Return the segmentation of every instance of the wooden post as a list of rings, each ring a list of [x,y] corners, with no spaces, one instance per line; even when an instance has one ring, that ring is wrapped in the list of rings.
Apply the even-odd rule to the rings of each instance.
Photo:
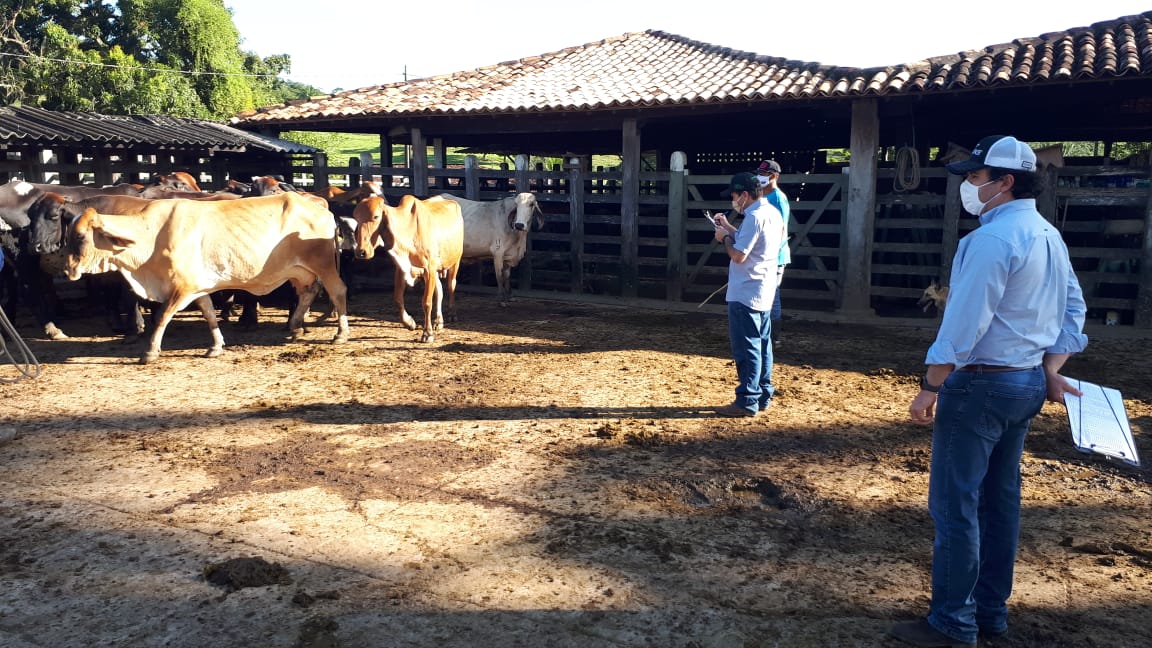
[[[328,166],[326,153],[319,151],[312,154],[313,170],[313,191],[323,190],[329,186]]]
[[[529,167],[530,155],[524,154],[519,154],[514,157],[515,171],[515,185],[516,193],[530,192]]]
[[[580,295],[583,291],[584,279],[583,253],[584,249],[584,225],[583,220],[585,200],[583,189],[570,193],[569,200],[569,227],[570,261],[571,271],[570,276],[571,293]],[[580,164],[572,164],[569,169],[570,185],[574,187],[583,187],[583,173]]]
[[[411,158],[411,186],[412,194],[419,198],[426,198],[428,194],[428,164],[427,145],[420,128],[413,127],[410,132],[412,153]]]
[[[347,190],[353,190],[359,188],[361,181],[361,174],[349,172],[347,176]],[[348,158],[348,166],[352,169],[357,169],[361,167],[361,161],[359,157],[354,158]]]
[[[433,138],[433,168],[442,170],[447,168],[446,159],[446,147],[443,138]],[[447,178],[441,175],[437,175],[434,181],[434,187],[438,194],[442,190],[447,188]]]
[[[478,158],[474,155],[467,155],[464,160],[465,172],[464,180],[465,198],[471,200],[480,200],[480,182],[478,172]]]
[[[393,151],[393,141],[391,136],[383,133],[380,137],[380,153],[381,161],[380,166],[383,168],[394,168]],[[381,184],[384,189],[391,188],[393,183],[393,176],[389,175],[381,175]]]
[[[622,166],[621,225],[620,262],[621,268],[621,293],[624,298],[633,298],[637,297],[639,279],[638,256],[639,181],[641,160],[641,145],[640,130],[636,119],[626,119],[623,124]]]
[[[74,149],[62,149],[57,155],[60,181],[60,185],[70,185],[74,186],[82,184],[81,178],[81,174],[78,168],[82,155]]]
[[[26,169],[27,169],[25,181],[35,183],[46,183],[45,172],[43,166],[51,158],[52,150],[40,150],[38,151],[30,150],[26,158]]]
[[[850,160],[847,201],[843,225],[840,274],[842,279],[839,312],[862,317],[871,317],[875,315],[870,303],[872,241],[874,232],[876,177],[879,124],[877,103],[875,98],[857,99],[852,105],[850,144]]]
[[[98,150],[93,153],[94,179],[94,184],[98,186],[107,186],[113,184],[113,175],[110,162],[108,150]]]
[[[944,285],[950,285],[950,278],[952,263],[958,246],[959,236],[959,221],[964,213],[959,196],[959,186],[965,177],[949,173],[947,179],[942,230],[941,269],[939,280]]]
[[[682,300],[685,272],[687,263],[685,222],[686,218],[686,153],[678,151],[671,154],[668,191],[667,236],[667,278],[666,301],[678,302]]]
[[[373,169],[374,165],[374,155],[370,152],[361,152],[359,155],[359,161],[362,172],[361,181],[364,182],[372,181],[374,178],[374,173]]]
[[[1139,328],[1152,328],[1152,182],[1150,182],[1148,197],[1145,207],[1144,218],[1144,232],[1142,253],[1140,267],[1140,280],[1134,316],[1134,325]]]
[[[228,174],[228,170],[224,158],[220,156],[213,156],[210,160],[210,171],[212,175],[212,189],[216,190],[220,190],[224,188]]]
[[[1058,171],[1056,167],[1051,165],[1046,165],[1042,170],[1038,172],[1046,189],[1036,198],[1037,211],[1050,223],[1055,223],[1057,212],[1057,203],[1056,194]]]

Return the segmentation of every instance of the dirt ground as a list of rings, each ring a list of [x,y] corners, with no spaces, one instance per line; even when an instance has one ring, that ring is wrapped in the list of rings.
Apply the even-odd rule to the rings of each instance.
[[[26,314],[15,321],[44,368],[39,379],[0,385],[0,645],[8,648],[113,646],[244,647],[490,646],[730,648],[896,646],[883,635],[892,622],[916,618],[926,610],[933,526],[926,510],[930,430],[909,423],[906,413],[934,327],[875,327],[787,319],[775,373],[779,396],[767,416],[737,420],[717,418],[711,409],[731,401],[734,378],[723,314],[671,312],[526,299],[501,309],[489,294],[460,294],[460,319],[427,346],[396,322],[385,294],[364,292],[352,299],[352,342],[331,346],[332,325],[318,325],[296,344],[283,340],[284,310],[265,310],[254,332],[225,325],[226,355],[205,360],[208,332],[197,314],[185,312],[170,326],[159,362],[138,366],[142,343],[126,346],[110,335],[101,317],[65,319],[66,341],[39,340]],[[1063,409],[1049,404],[1034,425],[1024,456],[1024,518],[1009,637],[983,646],[1147,647],[1152,634],[1152,473],[1075,451]],[[1149,340],[1099,328],[1087,353],[1071,360],[1065,373],[1121,389],[1144,462],[1152,461]]]

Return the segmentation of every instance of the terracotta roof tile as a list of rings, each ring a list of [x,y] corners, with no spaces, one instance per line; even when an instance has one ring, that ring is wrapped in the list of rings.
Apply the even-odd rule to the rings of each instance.
[[[917,92],[945,92],[989,85],[1028,84],[1119,76],[1152,76],[1152,15],[1151,11],[1095,24],[910,63],[866,69],[830,66],[767,56],[721,47],[658,31],[628,34],[483,68],[400,83],[356,89],[263,108],[239,115],[234,121],[245,125],[380,115],[425,114],[485,114],[511,112],[538,112],[702,103],[717,103]]]

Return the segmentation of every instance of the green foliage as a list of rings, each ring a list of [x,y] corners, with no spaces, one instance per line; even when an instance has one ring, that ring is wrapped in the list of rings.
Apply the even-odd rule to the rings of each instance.
[[[56,110],[93,111],[114,114],[167,114],[177,116],[224,119],[256,107],[322,93],[316,88],[278,78],[290,69],[290,57],[284,53],[263,58],[240,48],[241,37],[223,0],[0,0],[0,53],[9,54],[0,58],[0,102],[30,105]]]

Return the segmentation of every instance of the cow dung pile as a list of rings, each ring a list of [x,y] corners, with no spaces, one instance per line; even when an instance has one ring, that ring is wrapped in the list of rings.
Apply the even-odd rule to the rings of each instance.
[[[278,563],[270,563],[260,557],[241,557],[209,565],[203,569],[204,578],[211,584],[223,587],[230,591],[235,591],[249,587],[258,587],[278,584],[289,585],[292,581],[287,570]]]

